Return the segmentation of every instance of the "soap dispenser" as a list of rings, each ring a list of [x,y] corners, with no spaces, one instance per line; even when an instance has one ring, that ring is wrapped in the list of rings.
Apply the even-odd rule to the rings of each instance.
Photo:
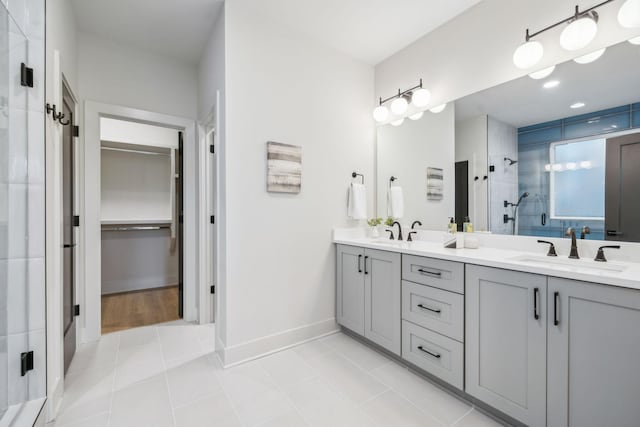
[[[452,234],[456,233],[457,231],[457,225],[453,217],[449,217],[450,221],[448,225],[448,232]]]
[[[463,232],[468,233],[472,233],[473,231],[473,225],[471,222],[469,217],[467,215],[464,220],[463,227]]]

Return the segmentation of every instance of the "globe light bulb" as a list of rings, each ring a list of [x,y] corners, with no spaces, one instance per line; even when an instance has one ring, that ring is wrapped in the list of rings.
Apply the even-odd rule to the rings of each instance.
[[[421,88],[413,93],[412,98],[412,104],[418,108],[423,108],[427,106],[431,98],[430,92],[427,89]]]
[[[376,107],[373,112],[373,116],[375,121],[379,123],[387,120],[389,116],[389,111],[387,107],[382,105],[377,107]]]
[[[408,103],[404,97],[402,97],[395,99],[391,104],[391,112],[396,115],[402,115],[407,112],[408,107]]]
[[[515,51],[513,55],[513,61],[516,67],[523,69],[527,69],[532,67],[538,63],[543,57],[544,51],[542,44],[536,41],[529,41],[519,46]]]
[[[589,16],[585,16],[572,22],[566,27],[565,27],[560,36],[560,44],[565,50],[572,51],[582,49],[591,43],[595,37],[598,29],[597,22]]]

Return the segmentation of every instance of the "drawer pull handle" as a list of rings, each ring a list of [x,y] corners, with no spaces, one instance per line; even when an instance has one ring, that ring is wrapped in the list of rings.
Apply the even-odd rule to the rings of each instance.
[[[358,272],[361,273],[362,273],[361,261],[363,256],[364,255],[358,255]]]
[[[559,324],[558,305],[559,293],[558,291],[554,292],[554,325],[556,326],[560,325]]]
[[[436,358],[441,358],[441,355],[436,353],[431,352],[427,350],[421,346],[416,347],[421,351],[428,354],[429,355]]]
[[[538,320],[540,316],[539,313],[538,303],[539,295],[539,288],[535,287],[537,288],[534,288],[534,317],[537,321]]]
[[[439,309],[435,309],[425,306],[421,304],[419,304],[416,306],[422,309],[430,311],[436,313],[441,313],[441,310]]]
[[[442,275],[442,273],[440,272],[434,272],[421,269],[418,269],[417,271],[422,274],[440,278]]]
[[[364,261],[364,274],[367,275],[369,274],[369,271],[367,269],[367,261],[369,257],[370,256],[365,256]]]

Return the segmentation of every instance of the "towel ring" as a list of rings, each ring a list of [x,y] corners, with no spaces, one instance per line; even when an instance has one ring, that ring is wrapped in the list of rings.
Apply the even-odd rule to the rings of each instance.
[[[352,178],[354,178],[358,177],[358,176],[362,178],[362,184],[364,184],[364,176],[363,174],[359,174],[355,172],[352,172]]]

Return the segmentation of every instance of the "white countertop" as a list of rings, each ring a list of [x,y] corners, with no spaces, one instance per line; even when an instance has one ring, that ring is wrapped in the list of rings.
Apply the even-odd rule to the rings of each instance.
[[[570,259],[560,253],[558,257],[547,257],[542,253],[498,248],[482,247],[475,249],[450,249],[444,248],[442,243],[430,241],[393,241],[386,239],[373,239],[360,236],[350,236],[346,233],[334,233],[334,243],[427,257],[477,265],[506,269],[563,278],[610,285],[640,290],[640,263],[634,262],[609,261],[605,263],[595,262],[592,258]],[[623,271],[613,271],[618,269]]]

